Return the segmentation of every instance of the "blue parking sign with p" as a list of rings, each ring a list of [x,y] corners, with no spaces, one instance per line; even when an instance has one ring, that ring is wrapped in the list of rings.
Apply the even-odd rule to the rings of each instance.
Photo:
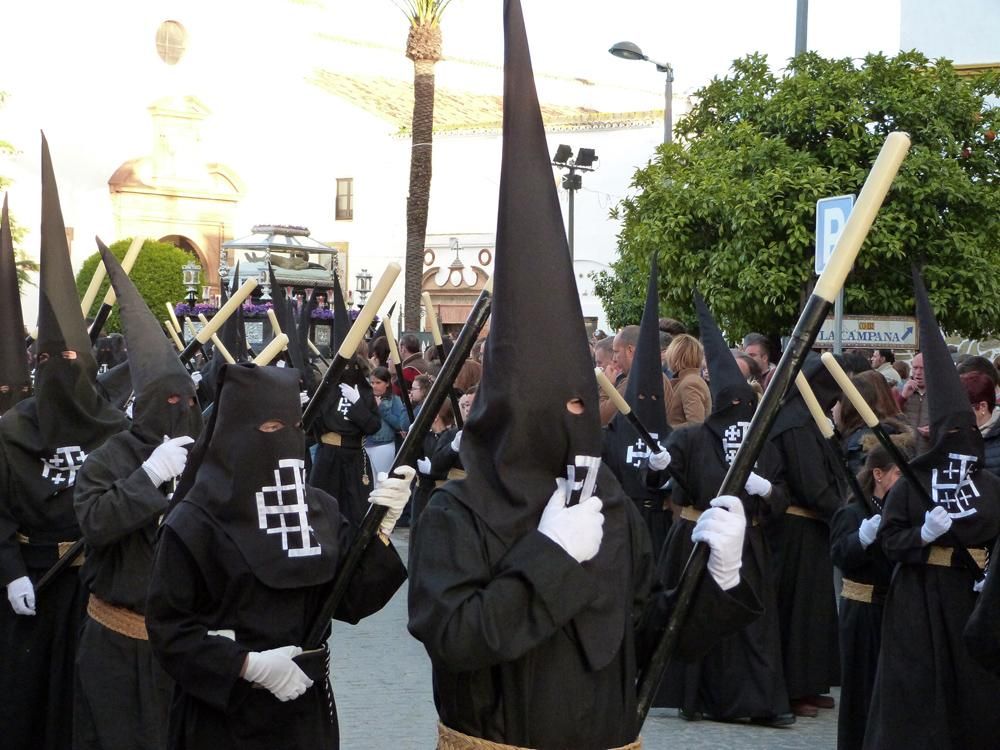
[[[854,194],[824,198],[817,201],[816,220],[816,237],[815,270],[818,275],[822,273],[831,257],[853,207],[855,198]]]

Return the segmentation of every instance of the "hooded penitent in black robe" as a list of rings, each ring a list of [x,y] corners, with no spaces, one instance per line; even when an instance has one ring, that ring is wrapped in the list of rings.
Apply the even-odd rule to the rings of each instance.
[[[764,608],[764,614],[748,626],[718,642],[702,659],[686,663],[675,660],[668,668],[654,705],[680,708],[690,715],[700,713],[717,720],[747,718],[770,720],[790,713],[788,697],[784,682],[772,554],[763,529],[782,515],[788,503],[779,455],[772,445],[765,444],[753,471],[771,481],[771,493],[765,498],[740,492],[747,519],[741,575],[755,591]],[[696,292],[695,299],[710,378],[713,411],[704,423],[675,430],[666,443],[672,459],[668,470],[675,475],[673,502],[680,508],[703,512],[718,493],[730,465],[742,443],[756,404],[756,395],[743,377],[704,300]],[[675,587],[693,548],[691,533],[696,522],[682,517],[675,520],[657,568],[659,579],[667,590]],[[666,472],[655,472],[657,482]]]
[[[75,288],[51,160],[44,138],[42,146],[42,209],[38,352],[40,357],[34,397],[21,401],[0,420],[0,584],[5,585],[26,575],[34,585],[80,535],[73,507],[73,487],[85,457],[126,426],[125,418],[98,395],[94,387],[96,367]],[[16,615],[6,602],[0,609],[0,731],[4,750],[67,749],[71,744],[73,668],[77,639],[85,604],[85,589],[80,583],[77,567],[69,567],[56,576],[45,590],[36,592],[36,615]],[[76,359],[63,359],[63,351],[76,352]]]
[[[873,586],[872,602],[868,603],[842,596],[839,603],[839,638],[842,680],[838,720],[838,750],[859,750],[862,746],[880,650],[883,607],[892,571],[892,565],[886,557],[878,540],[865,548],[857,537],[861,522],[873,514],[865,504],[855,499],[836,512],[831,525],[831,556],[833,563],[847,580]],[[881,510],[879,500],[872,498],[876,510]]]
[[[553,183],[519,1],[507,0],[504,13],[505,53],[504,129],[491,328],[484,352],[483,377],[463,433],[460,452],[467,476],[437,488],[420,518],[410,546],[409,631],[423,643],[433,665],[435,703],[443,726],[472,737],[541,750],[607,750],[636,740],[636,676],[646,663],[652,634],[665,623],[667,597],[655,589],[649,535],[635,507],[608,468],[602,465],[598,395],[563,225]],[[582,564],[537,528],[547,505],[570,507],[594,495],[602,500],[603,529],[597,554]],[[746,583],[723,593],[707,574],[684,633],[701,630],[705,643],[760,613]]]
[[[930,564],[931,553],[946,553],[954,541],[968,548],[992,549],[1000,531],[1000,478],[979,468],[983,459],[983,440],[939,329],[920,276],[914,272],[914,284],[929,404],[931,448],[910,463],[920,487],[904,479],[897,481],[887,496],[879,536],[888,559],[897,564],[889,589],[883,619],[881,652],[864,744],[869,749],[895,748],[948,750],[996,748],[1000,730],[1000,677],[990,673],[970,655],[962,636],[978,596],[973,590],[974,574],[964,567]],[[952,520],[950,533],[925,545],[920,532],[931,504],[945,508]]]
[[[299,662],[315,683],[302,696],[284,703],[239,677],[248,652],[302,644],[330,589],[337,569],[355,532],[331,496],[304,484],[304,436],[296,424],[301,418],[297,373],[292,369],[229,365],[221,370],[219,395],[210,425],[194,449],[176,494],[181,497],[163,522],[156,551],[146,613],[150,640],[158,659],[177,684],[170,714],[170,749],[175,750],[272,750],[276,748],[335,748],[339,746],[335,709],[326,671],[328,656],[323,650]],[[405,578],[404,568],[393,547],[377,538],[368,546],[335,617],[353,623],[383,607]],[[256,426],[278,419],[286,425],[276,432],[261,432]]]
[[[129,383],[135,386],[132,428],[111,438],[88,457],[77,478],[74,506],[88,552],[81,574],[92,601],[80,635],[74,702],[74,750],[164,750],[167,739],[167,717],[173,685],[153,654],[148,641],[96,607],[111,605],[115,616],[143,616],[154,551],[154,541],[173,481],[156,487],[142,466],[165,437],[198,437],[202,424],[193,382],[139,294],[112,254],[98,241],[104,262],[114,285],[131,355]]]
[[[608,595],[599,582],[601,562],[581,565],[534,528],[515,540],[505,540],[491,529],[491,520],[480,515],[464,481],[450,482],[435,492],[411,541],[409,608],[411,633],[423,643],[433,663],[435,703],[442,723],[465,734],[526,748],[600,750],[624,745],[637,738],[635,680],[656,634],[663,626],[670,609],[668,596],[656,585],[648,532],[636,509],[606,468],[601,468],[595,493],[605,502],[605,539],[597,559],[618,557],[613,584],[624,609],[617,627],[602,644],[599,657],[581,643],[580,623],[600,607]],[[759,616],[760,607],[746,583],[724,593],[707,574],[681,639],[679,655],[695,659],[722,636]]]
[[[364,436],[376,433],[381,425],[381,420],[371,387],[355,361],[347,366],[341,381],[359,388],[360,398],[353,405],[343,396],[337,385],[330,389],[315,424],[315,434],[332,433],[339,436],[340,445],[332,445],[319,441],[308,483],[336,497],[342,513],[355,525],[359,525],[368,509],[367,499],[375,481],[367,455],[363,448]]]
[[[670,527],[669,492],[663,489],[664,482],[649,487],[645,476],[651,449],[623,413],[616,415],[604,429],[603,459],[622,485],[624,490],[636,505],[649,529],[654,556],[658,558]],[[647,294],[636,346],[624,395],[625,400],[640,423],[662,447],[670,433],[664,404],[658,326],[658,267],[654,254],[647,286]]]
[[[768,440],[778,449],[784,468],[790,504],[815,515],[808,517],[794,514],[791,509],[767,528],[777,563],[779,612],[786,686],[790,700],[828,693],[831,686],[839,684],[838,626],[829,536],[829,522],[842,503],[843,492],[835,462],[839,460],[818,430],[798,392],[783,403]],[[816,355],[807,358],[802,369],[821,405],[828,411],[840,393]]]
[[[25,332],[20,303],[20,297],[17,280],[17,271],[9,220],[7,196],[5,194],[0,217],[0,416],[31,393],[31,381],[24,336]]]

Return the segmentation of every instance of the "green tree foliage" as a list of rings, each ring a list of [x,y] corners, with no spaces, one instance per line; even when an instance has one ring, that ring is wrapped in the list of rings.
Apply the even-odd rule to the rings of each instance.
[[[131,279],[157,319],[166,318],[165,302],[178,303],[186,297],[186,290],[182,282],[182,267],[191,260],[192,255],[170,244],[146,239],[130,274]],[[94,253],[84,263],[76,278],[77,289],[82,299],[100,261],[100,253]],[[116,305],[105,327],[106,332],[122,332],[122,325]],[[131,242],[129,238],[114,243],[109,247],[120,262],[123,258]],[[110,285],[109,279],[105,277],[89,315],[95,315]]]
[[[624,200],[615,211],[623,220],[616,263],[594,280],[613,326],[638,322],[651,253],[658,253],[663,312],[683,320],[693,320],[691,289],[698,285],[726,330],[735,336],[753,330],[775,335],[789,332],[812,285],[816,199],[859,192],[887,134],[898,129],[911,134],[911,149],[846,283],[845,310],[856,314],[913,314],[910,262],[920,262],[943,328],[973,338],[1000,331],[1000,192],[998,186],[1000,111],[983,98],[1000,94],[1000,77],[993,73],[971,78],[958,75],[948,60],[931,61],[916,51],[892,57],[869,55],[860,66],[850,59],[825,59],[811,52],[793,59],[782,74],[770,72],[765,57],[756,54],[736,61],[727,77],[714,80],[696,94],[696,106],[676,125],[680,143],[661,146],[653,160],[633,176],[635,195]]]

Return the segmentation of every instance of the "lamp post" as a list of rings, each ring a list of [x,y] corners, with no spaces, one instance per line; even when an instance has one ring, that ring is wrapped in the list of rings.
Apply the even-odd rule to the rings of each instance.
[[[366,303],[367,297],[371,291],[372,275],[363,267],[360,272],[356,276],[356,293],[358,297],[358,303],[361,307]]]
[[[674,74],[672,66],[668,63],[657,62],[644,54],[639,46],[631,42],[623,41],[613,45],[609,50],[612,55],[627,60],[641,60],[649,62],[655,65],[658,71],[666,74],[665,79],[664,135],[663,143],[672,143],[672,84],[674,80]]]
[[[187,299],[189,307],[193,308],[196,303],[196,298],[197,290],[200,285],[201,266],[193,260],[182,266],[183,283],[187,291]]]
[[[587,172],[597,169],[593,165],[598,159],[594,149],[588,148],[580,148],[575,158],[572,157],[572,147],[560,143],[552,159],[552,165],[569,171],[563,176],[562,185],[568,192],[568,208],[567,231],[568,245],[571,262],[574,255],[574,192],[582,187],[582,175],[576,173],[580,171]]]

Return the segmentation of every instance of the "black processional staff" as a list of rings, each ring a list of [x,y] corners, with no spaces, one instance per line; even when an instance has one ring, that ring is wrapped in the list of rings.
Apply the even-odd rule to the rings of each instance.
[[[888,135],[839,238],[833,254],[805,304],[783,355],[753,417],[745,438],[734,459],[719,490],[719,495],[739,495],[766,441],[783,398],[815,340],[817,334],[845,281],[846,277],[909,147],[910,139],[906,133],[896,132]],[[637,694],[637,717],[640,728],[645,719],[671,656],[706,567],[709,551],[704,544],[696,543],[682,573],[673,610],[648,665],[640,679]]]
[[[403,403],[411,423],[414,421],[414,410],[407,385],[404,377],[402,364],[398,346],[393,329],[391,317],[387,316],[384,327],[384,331],[389,349],[389,358],[392,363],[396,373],[398,386],[400,390]]]
[[[908,461],[880,423],[876,415],[843,369],[833,356],[828,353],[823,353],[821,360],[853,405],[864,422],[872,431],[899,468],[902,475],[924,501],[928,509],[933,509],[935,505],[923,485],[910,467]],[[954,557],[975,574],[977,580],[983,579],[985,574],[966,548],[951,530],[939,537],[942,544],[954,547]]]
[[[835,456],[835,463],[856,498],[864,503],[870,514],[875,514],[879,512],[874,506],[871,499],[861,486],[856,476],[850,469],[832,424],[819,403],[804,374],[800,371],[796,377],[796,385],[820,433],[826,440]]]
[[[319,414],[320,408],[327,394],[332,387],[338,385],[346,367],[353,359],[357,350],[377,312],[401,271],[400,265],[394,262],[389,264],[375,287],[372,291],[367,302],[352,325],[303,412],[303,428],[308,433]]]
[[[215,351],[226,360],[227,364],[234,364],[236,363],[235,359],[222,342],[216,333],[212,333],[211,339]],[[199,313],[198,317],[203,326],[208,325],[208,320],[203,313]]]
[[[113,287],[110,286],[102,303],[95,316],[89,331],[91,344],[95,344],[112,310],[117,298]],[[106,272],[103,262],[100,262],[95,270],[94,276],[81,304],[85,318]],[[135,237],[130,245],[124,257],[121,265],[126,275],[130,274],[133,266],[142,248],[144,240],[142,237]],[[97,286],[94,285],[94,279],[97,279]]]
[[[660,452],[662,448],[658,440],[645,427],[622,395],[609,380],[601,368],[595,368],[595,375],[599,386],[648,446],[651,452],[656,453]],[[677,484],[692,499],[694,496],[687,487],[682,478],[668,465],[667,470],[671,477]]]
[[[178,352],[179,353],[183,351],[184,345],[178,335],[179,329],[175,329],[173,325],[169,319],[164,319],[162,322],[164,328],[167,332],[172,340]]]
[[[490,314],[492,299],[492,279],[490,279],[479,295],[455,344],[440,370],[402,444],[393,461],[390,472],[403,465],[413,466],[423,452],[423,440],[462,367]],[[320,647],[335,612],[346,591],[355,569],[368,545],[376,536],[387,511],[385,506],[371,505],[336,574],[331,591],[309,631],[304,643],[306,649]],[[386,325],[387,335],[390,326]]]
[[[446,357],[440,328],[429,292],[422,292],[422,299],[425,310],[426,318],[438,356],[439,362],[443,363]],[[459,405],[459,401],[454,388],[450,388],[448,394],[453,410],[456,426],[461,430],[464,426]]]
[[[248,278],[225,303],[208,322],[188,343],[179,355],[182,363],[186,365],[222,326],[229,316],[235,312],[252,293],[258,284],[257,278]]]
[[[308,347],[313,354],[320,360],[325,367],[329,367],[329,361],[323,356],[321,352],[316,346],[310,338],[306,338],[306,342]]]

